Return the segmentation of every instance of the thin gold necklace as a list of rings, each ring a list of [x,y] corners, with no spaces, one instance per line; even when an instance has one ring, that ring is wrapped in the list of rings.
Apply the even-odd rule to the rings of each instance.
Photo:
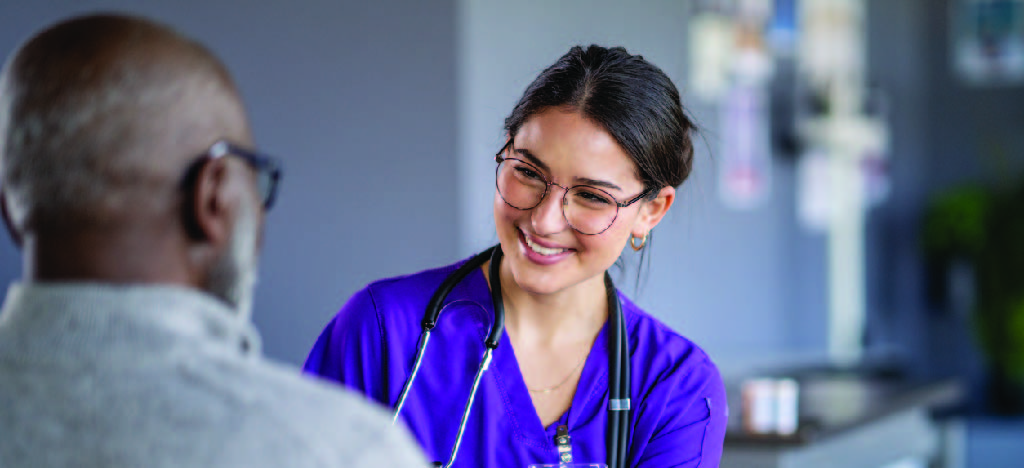
[[[527,388],[530,393],[545,394],[551,393],[565,385],[575,374],[577,369],[578,371],[585,361],[587,356],[590,353],[584,353],[578,363],[562,381],[554,386],[542,389],[534,389],[527,387]]]
[[[539,389],[535,389],[527,387],[529,393],[540,394],[549,394],[560,388],[570,381],[571,379],[584,363],[589,353],[589,347],[588,352],[584,353],[577,364],[562,381],[555,385],[547,388]],[[511,301],[505,295],[503,290],[503,302],[507,302],[506,308],[514,311],[515,309]]]

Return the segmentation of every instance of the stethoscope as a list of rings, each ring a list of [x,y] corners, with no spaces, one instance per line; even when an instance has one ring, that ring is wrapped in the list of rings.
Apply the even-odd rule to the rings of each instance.
[[[483,373],[488,369],[503,332],[504,310],[500,280],[500,262],[503,254],[499,244],[470,259],[445,279],[432,296],[427,306],[422,322],[422,328],[411,373],[404,385],[394,410],[393,422],[397,421],[409,392],[421,366],[425,350],[429,341],[432,329],[436,326],[443,302],[456,285],[489,259],[489,283],[495,318],[485,342],[485,350],[475,375],[460,421],[456,438],[447,463],[434,462],[434,466],[450,468],[454,464],[465,430],[468,419]],[[610,468],[626,468],[629,436],[630,401],[629,397],[630,377],[630,367],[628,339],[620,302],[610,276],[606,271],[604,280],[609,308],[609,368],[609,401],[606,437],[607,462]]]

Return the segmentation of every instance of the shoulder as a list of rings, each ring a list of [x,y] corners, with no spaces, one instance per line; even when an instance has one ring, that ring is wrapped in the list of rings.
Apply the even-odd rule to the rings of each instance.
[[[716,462],[720,458],[728,414],[728,405],[724,385],[719,370],[707,353],[695,343],[645,312],[622,296],[623,312],[626,318],[631,349],[631,365],[642,372],[633,372],[632,393],[637,399],[637,409],[635,413],[634,440],[638,440],[638,466],[679,466],[682,460],[696,460],[702,467],[708,459]]]
[[[230,459],[236,451],[240,457],[251,458],[245,452],[267,453],[268,458],[285,452],[297,460],[309,460],[315,466],[378,466],[353,462],[357,460],[403,460],[407,466],[411,460],[414,466],[422,464],[419,450],[403,428],[392,426],[389,414],[381,407],[372,403],[363,396],[309,376],[302,375],[299,370],[262,359],[237,360],[233,359],[213,359],[189,369],[196,384],[205,385],[227,403],[244,423],[238,434],[226,441],[224,455]],[[402,463],[383,462],[380,466],[402,466]]]
[[[367,359],[372,356],[386,355],[388,350],[404,356],[404,350],[388,348],[394,344],[400,347],[414,344],[421,330],[421,325],[428,302],[440,285],[469,259],[454,264],[406,275],[383,279],[371,283],[355,293],[328,323],[318,338],[304,366],[309,371],[330,377],[341,378],[331,373],[340,373],[347,360]],[[445,304],[468,298],[490,297],[480,272],[476,272],[457,284],[446,300]],[[368,367],[360,373],[367,374]]]
[[[665,360],[666,364],[670,363],[678,365],[695,366],[714,366],[709,355],[697,344],[640,308],[626,297],[620,294],[623,311],[626,317],[630,338],[636,342],[632,345],[634,353],[643,354],[654,354]]]
[[[413,303],[425,306],[438,287],[468,259],[464,259],[453,264],[421,271],[414,273],[382,279],[369,284],[360,292],[368,295],[376,302],[392,306],[402,303]]]
[[[706,351],[690,339],[679,333],[648,313],[620,294],[623,310],[626,317],[634,363],[649,371],[644,374],[650,378],[649,385],[671,385],[675,391],[693,395],[724,397],[724,386],[719,369]]]
[[[441,284],[469,259],[464,259],[452,264],[405,275],[387,278],[372,282],[353,295],[335,318],[336,324],[350,326],[367,325],[370,321],[376,328],[385,328],[385,321],[392,325],[399,323],[411,325],[418,331],[419,324],[428,303]],[[478,296],[481,292],[477,290],[477,272],[472,272],[469,277],[458,284],[445,302],[449,303],[461,299]]]

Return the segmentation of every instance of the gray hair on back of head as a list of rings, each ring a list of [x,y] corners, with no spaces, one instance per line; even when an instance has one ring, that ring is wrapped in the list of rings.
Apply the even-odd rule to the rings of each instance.
[[[63,21],[35,35],[10,58],[0,77],[0,184],[9,196],[13,222],[20,229],[100,226],[115,223],[132,207],[143,210],[157,206],[162,197],[172,196],[183,164],[202,149],[189,142],[206,129],[213,133],[229,119],[216,112],[207,115],[195,105],[217,96],[241,104],[229,74],[217,58],[203,46],[162,25],[141,18],[119,15],[92,15]],[[190,147],[194,154],[171,154]]]

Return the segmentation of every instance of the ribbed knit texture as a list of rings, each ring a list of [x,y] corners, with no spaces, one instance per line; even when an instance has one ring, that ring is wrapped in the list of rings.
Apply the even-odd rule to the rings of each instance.
[[[297,370],[265,361],[260,355],[260,339],[252,325],[213,297],[185,288],[88,284],[12,285],[0,315],[0,467],[404,467],[425,466],[424,460],[404,429],[392,429],[387,412],[367,404],[362,397],[299,374]]]

